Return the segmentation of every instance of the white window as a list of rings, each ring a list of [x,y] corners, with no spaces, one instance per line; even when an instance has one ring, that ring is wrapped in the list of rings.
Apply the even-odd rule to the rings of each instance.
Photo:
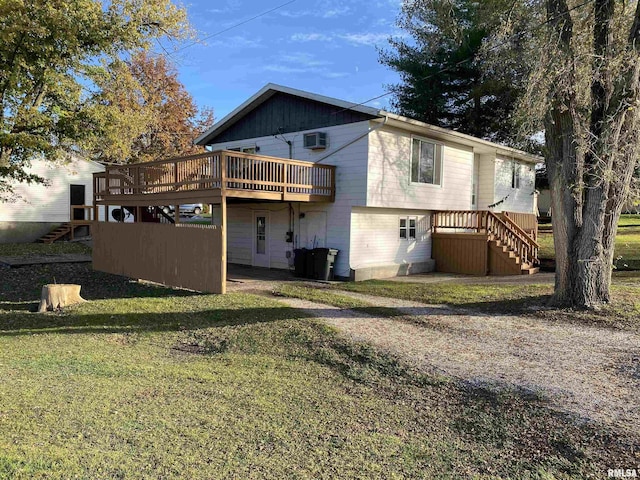
[[[519,189],[520,187],[521,171],[521,165],[517,162],[514,160],[512,163],[512,188],[515,189]]]
[[[411,168],[411,182],[416,183],[423,183],[437,185],[441,185],[442,175],[442,146],[433,142],[417,138],[412,138]]]
[[[234,151],[250,154],[254,154],[258,151],[256,146],[247,146],[245,147],[238,147],[230,148],[227,150]]]
[[[399,238],[403,240],[416,240],[417,217],[399,217]]]

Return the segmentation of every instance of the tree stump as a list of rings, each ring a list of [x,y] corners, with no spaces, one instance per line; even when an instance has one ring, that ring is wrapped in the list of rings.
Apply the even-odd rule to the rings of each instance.
[[[50,284],[42,286],[41,301],[37,312],[44,312],[48,310],[53,310],[86,301],[80,296],[81,285],[73,284]]]

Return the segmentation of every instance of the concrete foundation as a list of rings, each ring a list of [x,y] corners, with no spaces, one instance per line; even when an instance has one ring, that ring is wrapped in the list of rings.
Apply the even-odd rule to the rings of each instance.
[[[434,272],[435,268],[435,260],[430,259],[423,262],[417,262],[398,265],[386,265],[366,267],[357,269],[351,269],[351,275],[350,280],[355,281],[362,281],[366,280],[390,278],[400,276],[406,276],[414,274]]]
[[[47,222],[0,222],[0,243],[29,243],[33,242],[42,236],[61,225],[60,221],[51,223]]]

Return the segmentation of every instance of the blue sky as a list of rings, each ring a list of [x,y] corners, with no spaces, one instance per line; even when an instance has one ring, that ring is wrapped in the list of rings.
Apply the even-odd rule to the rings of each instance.
[[[402,0],[296,0],[291,4],[222,34],[174,53],[171,57],[178,69],[181,80],[198,105],[213,107],[217,121],[228,113],[267,83],[271,82],[355,102],[361,102],[385,92],[385,85],[398,82],[398,75],[379,63],[376,46],[386,47],[388,37],[402,34],[394,25]],[[283,4],[287,0],[271,0],[264,2],[241,0],[208,1],[204,0],[184,0],[192,26],[197,30],[200,39]],[[388,107],[389,96],[367,105],[382,108]]]

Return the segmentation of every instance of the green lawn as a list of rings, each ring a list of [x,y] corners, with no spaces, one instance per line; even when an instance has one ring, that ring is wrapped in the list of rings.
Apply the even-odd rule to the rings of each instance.
[[[343,340],[333,330],[270,298],[246,294],[204,295],[141,284],[90,270],[85,264],[3,270],[0,302],[0,478],[22,479],[43,478],[278,478],[582,478],[599,475],[612,465],[629,465],[639,443],[550,411],[541,399],[518,392],[498,393],[447,379],[420,375],[372,347]],[[58,313],[33,314],[41,284],[54,274],[60,283],[76,279],[89,302]]]
[[[640,267],[640,215],[622,215],[619,224],[616,240],[615,255],[618,260],[617,264],[621,269],[626,265],[631,265]],[[540,245],[539,258],[555,258],[555,252],[552,233],[540,232],[538,242]]]

